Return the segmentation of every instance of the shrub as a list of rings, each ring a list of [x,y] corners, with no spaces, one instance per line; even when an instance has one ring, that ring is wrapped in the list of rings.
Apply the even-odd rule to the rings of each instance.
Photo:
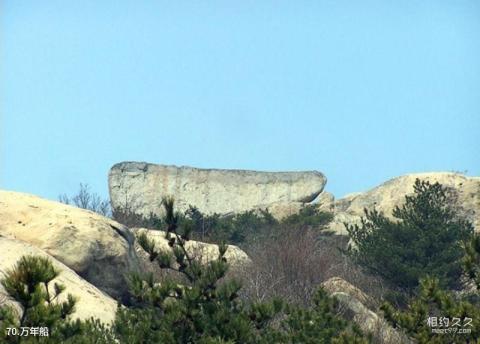
[[[114,208],[112,211],[112,218],[116,221],[130,228],[147,228],[151,229],[160,228],[162,224],[161,218],[156,215],[152,213],[148,216],[144,216],[131,210],[128,208]]]
[[[257,211],[251,210],[236,214],[226,215],[215,214],[207,215],[200,212],[196,207],[191,206],[185,213],[183,220],[185,222],[189,222],[192,227],[192,237],[200,241],[215,243],[224,242],[237,245],[242,244],[253,236],[269,227],[279,224],[268,211]]]
[[[394,286],[398,286],[407,292],[411,292],[418,286],[418,282],[421,277],[428,275],[438,278],[442,286],[458,287],[460,278],[462,274],[462,244],[470,238],[473,232],[472,224],[456,215],[447,189],[437,183],[433,184],[416,179],[414,186],[414,195],[405,197],[405,202],[403,206],[394,208],[393,215],[397,220],[391,220],[375,210],[370,211],[366,210],[360,225],[346,225],[350,237],[354,244],[349,251],[350,256],[358,263],[369,271],[379,275]]]
[[[268,210],[251,210],[236,214],[224,215],[215,214],[211,215],[207,215],[200,212],[197,208],[192,206],[185,212],[184,221],[190,221],[192,226],[192,235],[196,240],[215,243],[224,242],[235,245],[246,246],[269,237],[287,227],[293,230],[297,230],[309,228],[324,229],[332,219],[332,214],[321,211],[314,205],[308,205],[301,209],[299,213],[288,216],[280,221],[276,220]]]
[[[234,245],[245,246],[257,241],[278,231],[280,227],[288,226],[292,229],[309,228],[323,229],[332,220],[332,214],[321,211],[314,205],[307,205],[298,213],[287,217],[281,221],[277,221],[267,210],[250,210],[235,214],[204,214],[198,208],[191,206],[183,214],[179,214],[178,222],[183,225],[192,227],[191,238],[199,241],[217,244],[223,242]],[[161,229],[165,224],[160,216],[151,213],[147,216],[139,213],[139,209],[144,205],[139,199],[130,197],[126,192],[124,204],[112,210],[112,218],[128,227],[135,228]]]
[[[313,296],[320,283],[331,276],[331,270],[341,259],[341,253],[336,246],[341,244],[341,238],[323,235],[314,230],[306,228],[295,230],[288,227],[280,227],[277,233],[249,245],[246,250],[253,262],[252,266],[248,266],[241,270],[241,276],[245,284],[243,293],[247,299],[265,301],[277,296],[290,303],[306,306],[310,304]]]
[[[302,207],[298,213],[290,215],[282,220],[282,224],[288,225],[292,225],[298,227],[306,227],[323,228],[329,224],[333,218],[333,214],[329,212],[322,211],[315,205],[307,205]]]

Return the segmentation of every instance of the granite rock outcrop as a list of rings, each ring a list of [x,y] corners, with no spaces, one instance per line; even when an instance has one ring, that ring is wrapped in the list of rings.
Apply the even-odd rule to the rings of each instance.
[[[73,270],[83,278],[115,298],[120,298],[127,292],[126,273],[138,270],[138,260],[134,250],[134,236],[128,228],[110,219],[89,211],[27,194],[7,191],[0,191],[0,235],[7,238],[19,240],[32,245],[42,250]]]
[[[66,288],[64,292],[60,294],[57,300],[61,302],[65,301],[69,293],[78,299],[74,312],[71,316],[71,319],[89,320],[92,317],[97,318],[106,324],[110,324],[114,321],[117,308],[117,302],[109,296],[101,291],[93,285],[87,282],[71,269],[43,251],[31,245],[21,241],[0,236],[0,250],[1,254],[0,265],[0,277],[13,268],[23,255],[28,256],[47,257],[55,268],[60,272],[58,276],[50,282],[49,289],[52,288],[51,293],[55,282],[64,285]],[[0,305],[5,304],[13,308],[19,317],[24,312],[20,304],[10,298],[0,283]]]
[[[326,183],[326,177],[321,173],[316,171],[300,172],[262,172],[242,170],[202,169],[188,167],[181,167],[134,162],[123,162],[113,166],[109,173],[109,187],[111,203],[114,208],[123,209],[127,208],[144,215],[155,214],[160,214],[162,210],[160,203],[164,196],[174,196],[176,209],[183,212],[191,205],[199,209],[202,213],[209,214],[217,213],[222,214],[236,213],[256,209],[264,209],[275,203],[310,203],[321,193]]]
[[[476,231],[480,231],[480,177],[469,177],[459,173],[441,172],[434,172],[430,173],[422,173],[410,174],[394,178],[372,189],[365,192],[353,193],[335,201],[333,207],[334,218],[329,227],[330,230],[338,234],[347,234],[344,223],[352,224],[359,223],[360,219],[364,214],[364,209],[376,209],[388,217],[392,219],[392,212],[395,206],[400,206],[404,203],[406,195],[411,195],[414,191],[413,187],[416,179],[426,180],[432,183],[438,182],[444,186],[453,190],[456,195],[460,213],[473,223]]]

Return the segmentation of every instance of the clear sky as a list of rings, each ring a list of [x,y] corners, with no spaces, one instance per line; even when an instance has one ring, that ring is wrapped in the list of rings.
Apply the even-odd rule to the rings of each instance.
[[[0,187],[56,199],[59,193],[75,193],[80,182],[89,183],[94,191],[107,196],[107,172],[114,163],[127,160],[210,168],[232,168],[275,171],[292,170],[321,170],[329,179],[326,188],[337,196],[368,189],[393,177],[411,172],[467,170],[469,175],[480,175],[480,1],[404,1],[161,1],[40,1],[2,0],[0,6]]]

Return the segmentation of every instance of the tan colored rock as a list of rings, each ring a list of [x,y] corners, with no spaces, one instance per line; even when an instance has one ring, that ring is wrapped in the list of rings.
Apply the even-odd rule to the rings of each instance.
[[[134,242],[134,235],[126,227],[112,220],[92,212],[56,202],[50,201],[31,195],[16,192],[0,191],[0,235],[6,237],[23,241],[41,249],[76,272],[88,281],[114,297],[121,297],[126,290],[126,286],[124,274],[139,267],[133,246]]]
[[[109,175],[109,188],[111,201],[114,208],[132,207],[139,213],[146,215],[151,213],[160,214],[162,210],[160,204],[163,196],[173,196],[176,202],[177,211],[186,211],[190,205],[197,207],[202,213],[209,214],[216,213],[221,214],[236,213],[268,206],[270,204],[280,202],[293,202],[308,203],[315,199],[322,191],[326,182],[324,175],[318,171],[302,172],[263,172],[240,170],[201,169],[189,167],[181,167],[132,162],[125,162],[114,165],[111,169]]]
[[[314,201],[313,203],[318,204],[318,208],[322,211],[331,212],[333,212],[335,208],[335,199],[334,195],[329,192],[323,191]]]
[[[369,296],[359,289],[343,279],[339,277],[333,277],[322,283],[322,287],[330,294],[338,292],[343,292],[348,294],[355,298],[360,302],[365,305],[373,305],[373,300]]]
[[[201,258],[202,262],[206,262],[218,259],[219,253],[218,245],[200,242],[199,241],[189,240],[186,244],[186,249],[188,253],[195,257]],[[152,230],[141,228],[134,228],[133,230],[136,236],[142,233],[146,234],[148,238],[154,241],[157,249],[161,251],[171,252],[171,248],[168,244],[168,240],[165,238],[166,232],[157,230]],[[234,268],[240,266],[251,263],[251,260],[246,253],[236,246],[232,245],[226,245],[228,246],[224,256],[229,264]],[[137,250],[142,250],[142,248],[138,246]]]
[[[291,215],[297,214],[305,205],[305,203],[297,202],[276,202],[271,204],[264,207],[258,207],[263,210],[267,210],[276,220],[281,220]]]
[[[86,320],[92,317],[100,319],[103,322],[109,324],[114,321],[117,308],[116,301],[80,277],[72,270],[43,251],[29,244],[17,240],[0,237],[0,278],[2,278],[6,272],[12,269],[22,256],[29,255],[44,257],[48,257],[56,269],[60,271],[59,276],[49,283],[49,287],[52,288],[54,283],[62,284],[67,288],[59,297],[59,301],[65,301],[68,293],[78,298],[74,313],[72,315],[72,319]],[[21,306],[15,302],[5,293],[5,289],[0,284],[0,300],[14,307],[19,316],[23,311]]]
[[[333,194],[323,191],[318,196],[315,200],[309,203],[299,202],[277,202],[269,204],[270,205],[260,206],[259,209],[263,210],[267,210],[276,220],[281,220],[291,215],[298,214],[303,207],[308,206],[313,206],[317,208],[321,211],[328,212],[334,212],[334,204],[335,200]]]
[[[339,301],[340,307],[345,317],[350,320],[355,322],[365,333],[371,333],[375,340],[380,343],[393,344],[410,343],[411,341],[404,335],[396,330],[391,326],[380,316],[365,306],[365,302],[371,302],[369,297],[357,288],[346,281],[338,277],[334,277],[322,283],[322,287],[328,292],[330,296],[334,297]]]
[[[413,186],[416,179],[428,180],[433,183],[438,182],[443,185],[454,189],[458,192],[459,204],[464,208],[467,217],[471,220],[475,227],[476,231],[480,231],[480,177],[468,177],[459,173],[438,172],[434,173],[426,173],[410,174],[392,179],[381,185],[366,192],[351,194],[335,202],[335,215],[334,219],[330,225],[330,229],[338,234],[347,234],[343,222],[351,223],[358,223],[360,219],[364,214],[364,208],[371,210],[375,208],[390,218],[395,205],[401,206],[404,203],[405,195],[413,194]]]

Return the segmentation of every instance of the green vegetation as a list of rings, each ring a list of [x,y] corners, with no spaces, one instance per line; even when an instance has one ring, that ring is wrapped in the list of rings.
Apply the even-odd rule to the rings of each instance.
[[[220,285],[218,283],[226,274],[228,266],[224,257],[226,246],[221,244],[219,258],[209,262],[204,266],[188,254],[185,245],[191,234],[191,226],[178,227],[180,216],[173,211],[173,199],[165,199],[164,204],[166,213],[165,218],[167,237],[173,253],[157,251],[154,242],[149,240],[145,235],[139,236],[139,243],[149,255],[151,261],[156,263],[161,269],[168,269],[178,274],[179,280],[165,280],[160,283],[156,283],[151,275],[146,280],[137,275],[131,276],[131,287],[133,295],[139,308],[146,311],[150,316],[148,320],[150,324],[145,333],[139,333],[138,337],[133,338],[133,342],[141,342],[142,338],[146,337],[161,343],[208,343],[233,341],[245,343],[255,343],[257,328],[261,329],[263,325],[268,323],[268,315],[274,312],[273,306],[263,312],[259,312],[260,317],[254,322],[249,318],[248,313],[238,299],[239,284],[235,281],[226,281]],[[135,311],[125,314],[125,320],[140,315],[143,320],[142,312]],[[133,334],[127,331],[121,338],[122,342],[132,339]]]
[[[371,337],[363,335],[358,327],[353,323],[348,321],[337,315],[338,304],[336,299],[329,297],[324,290],[318,289],[315,294],[313,300],[313,306],[309,308],[295,307],[287,307],[286,314],[288,315],[282,324],[282,329],[277,337],[272,343],[309,343],[313,344],[320,343],[340,343],[363,344],[371,342]]]
[[[181,216],[173,212],[173,200],[169,199],[164,201],[167,238],[172,249],[172,253],[156,251],[155,244],[144,235],[139,237],[139,243],[149,255],[151,261],[156,263],[161,268],[173,271],[180,278],[163,280],[160,284],[156,282],[150,274],[146,279],[134,274],[131,278],[131,287],[136,306],[120,313],[116,326],[121,342],[144,342],[179,343],[293,343],[299,338],[303,338],[302,343],[332,343],[341,339],[345,342],[360,343],[364,338],[357,328],[336,315],[334,303],[323,291],[319,291],[315,298],[314,306],[310,309],[302,309],[286,305],[276,298],[267,303],[248,303],[239,299],[240,285],[235,279],[225,279],[228,265],[224,256],[227,246],[221,245],[218,259],[202,265],[200,261],[190,256],[185,248],[193,229],[190,222],[179,223]],[[140,328],[128,325],[142,323]]]
[[[471,223],[457,216],[450,199],[448,190],[438,183],[432,184],[417,179],[414,186],[414,195],[405,197],[405,204],[401,207],[396,206],[392,213],[396,220],[391,220],[375,210],[371,211],[365,210],[365,216],[362,220],[360,225],[346,225],[349,234],[354,244],[349,252],[356,262],[371,272],[382,277],[392,285],[411,293],[417,288],[420,278],[429,275],[438,279],[442,287],[458,288],[462,272],[463,244],[472,237],[473,227]]]
[[[406,196],[404,205],[393,210],[394,221],[375,211],[366,211],[360,225],[346,226],[354,245],[348,253],[354,260],[369,271],[384,278],[393,288],[400,287],[410,299],[403,308],[386,301],[381,307],[385,317],[393,326],[408,335],[414,342],[422,344],[437,343],[480,343],[480,302],[476,293],[460,292],[453,292],[448,289],[460,289],[465,281],[465,273],[479,284],[480,261],[480,240],[478,235],[473,235],[473,225],[459,216],[449,190],[437,183],[433,184],[416,179],[413,196]]]
[[[135,274],[130,275],[130,285],[133,302],[131,306],[119,308],[113,328],[108,328],[97,319],[84,322],[68,320],[74,311],[77,300],[70,294],[65,302],[58,301],[58,296],[66,289],[53,281],[59,273],[46,258],[23,257],[2,282],[8,294],[23,306],[25,311],[18,320],[12,307],[2,307],[0,313],[0,325],[4,342],[11,343],[153,343],[276,343],[367,343],[368,339],[355,326],[338,315],[337,302],[320,289],[315,294],[312,307],[304,308],[288,304],[278,299],[273,299],[269,302],[249,302],[239,297],[241,286],[237,280],[225,277],[229,266],[224,256],[227,247],[221,244],[218,259],[202,264],[200,257],[190,257],[185,247],[193,229],[189,221],[179,222],[183,218],[173,210],[173,199],[165,199],[164,204],[166,215],[162,220],[165,225],[171,252],[157,251],[154,243],[144,235],[139,237],[139,243],[148,253],[151,261],[162,269],[171,271],[173,275],[158,282],[152,275],[142,276]],[[6,327],[44,326],[49,328],[49,337],[32,337],[6,336]],[[51,295],[52,282],[55,292]]]
[[[69,343],[108,343],[113,338],[105,327],[97,320],[91,320],[86,322],[76,321],[71,321],[67,318],[74,312],[77,301],[70,293],[64,301],[59,301],[59,297],[65,290],[64,286],[55,282],[51,283],[60,273],[47,258],[32,256],[23,256],[12,270],[7,272],[1,283],[5,290],[12,299],[20,304],[24,312],[20,314],[12,307],[3,305],[0,309],[0,342],[5,343],[58,343],[62,342]],[[39,328],[47,329],[48,336],[40,336],[38,332],[33,336],[9,335],[8,328],[14,328],[20,334],[22,328]]]
[[[8,295],[22,306],[24,312],[17,314],[15,309],[0,302],[0,343],[76,343],[80,344],[141,343],[203,344],[250,343],[280,344],[285,343],[370,343],[374,340],[370,334],[363,334],[334,298],[329,297],[318,285],[330,276],[343,276],[340,267],[348,266],[347,278],[371,296],[375,294],[370,288],[376,282],[355,271],[355,265],[348,265],[339,248],[345,245],[345,239],[324,233],[332,214],[322,212],[313,206],[307,206],[298,213],[279,221],[266,211],[250,211],[234,215],[205,215],[192,207],[184,214],[175,213],[173,198],[163,200],[164,216],[143,218],[130,210],[120,213],[129,225],[161,229],[166,232],[171,251],[160,251],[145,234],[139,236],[138,242],[148,255],[150,262],[164,272],[158,279],[152,274],[131,274],[130,279],[130,301],[128,307],[119,307],[114,324],[109,328],[97,318],[86,321],[70,320],[78,301],[71,294],[59,301],[59,295],[65,294],[65,287],[54,281],[59,273],[46,258],[25,256],[0,281]],[[458,291],[467,276],[480,288],[480,235],[473,235],[473,226],[459,215],[448,189],[440,185],[417,180],[414,186],[414,195],[406,197],[404,206],[394,208],[392,220],[376,211],[366,211],[360,225],[346,226],[353,244],[346,252],[362,268],[388,282],[384,294],[376,295],[377,303],[392,290],[405,299],[400,305],[384,302],[380,308],[390,323],[417,343],[480,343],[480,300],[477,292]],[[244,275],[228,274],[229,266],[225,258],[226,246],[224,242],[238,244],[246,250],[255,263]],[[189,254],[185,246],[190,239],[219,243],[219,254],[216,260],[206,262]],[[49,327],[49,337],[31,337],[7,336],[7,327]],[[246,287],[235,277],[241,277]]]
[[[268,211],[262,211],[256,212],[252,210],[237,214],[223,216],[218,214],[208,215],[203,214],[196,208],[191,206],[186,212],[183,221],[189,223],[192,227],[192,234],[195,239],[202,241],[216,243],[224,242],[238,245],[244,243],[245,241],[269,227],[278,225],[278,223]]]
[[[316,205],[306,205],[297,213],[286,217],[280,221],[276,220],[268,211],[263,209],[246,211],[241,213],[224,215],[218,214],[205,215],[196,207],[190,206],[184,214],[179,214],[178,222],[183,226],[192,226],[191,234],[193,239],[205,242],[216,243],[224,242],[229,244],[240,245],[249,243],[267,235],[278,233],[279,229],[286,226],[295,229],[307,227],[311,228],[322,229],[332,220],[332,213],[320,211]],[[132,199],[126,196],[124,204],[119,207],[111,209],[108,199],[103,199],[96,193],[91,190],[88,184],[81,183],[78,192],[71,196],[64,194],[58,196],[59,201],[66,204],[71,204],[83,209],[91,210],[101,215],[108,216],[130,228],[162,229],[166,225],[162,218],[153,213],[142,215],[138,211],[143,203],[137,199]]]
[[[281,224],[294,227],[292,228],[306,228],[304,227],[323,228],[333,219],[332,213],[319,210],[316,205],[308,205],[301,208],[299,212],[288,216],[281,221]]]
[[[480,234],[476,234],[466,245],[465,250],[466,254],[463,261],[465,270],[470,278],[475,282],[478,290],[480,290]]]
[[[420,289],[418,295],[412,298],[406,310],[402,311],[393,306],[389,303],[386,303],[381,307],[385,314],[385,318],[395,326],[403,331],[419,344],[438,344],[461,343],[480,343],[480,309],[479,304],[473,303],[440,288],[439,279],[428,277],[420,280]]]
[[[197,208],[191,207],[185,214],[183,221],[191,223],[193,237],[198,240],[215,243],[225,242],[231,244],[244,246],[270,235],[275,235],[287,226],[289,230],[294,230],[308,227],[318,229],[319,233],[331,221],[332,217],[331,213],[320,211],[316,205],[307,205],[301,209],[299,213],[288,216],[280,221],[276,220],[267,210],[249,211],[232,215],[218,215],[220,214],[208,215],[202,214]]]

